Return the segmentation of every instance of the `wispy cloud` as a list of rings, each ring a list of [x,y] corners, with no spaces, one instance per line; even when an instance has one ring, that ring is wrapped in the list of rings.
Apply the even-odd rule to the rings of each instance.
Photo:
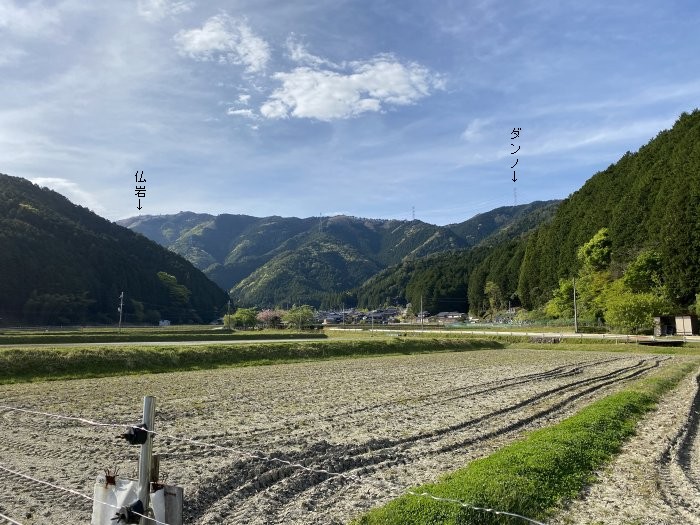
[[[246,108],[240,109],[232,108],[227,109],[227,114],[233,116],[239,116],[253,119],[258,118],[256,114],[253,110]]]
[[[558,130],[557,135],[551,134],[540,137],[527,148],[526,152],[530,155],[546,155],[572,151],[595,146],[609,146],[613,147],[617,144],[635,139],[642,141],[646,139],[650,139],[661,130],[669,128],[673,124],[674,118],[655,118],[651,119],[633,119],[627,122],[614,125],[590,125],[586,127],[567,131]]]
[[[256,35],[245,20],[234,18],[225,13],[209,18],[201,28],[183,30],[177,33],[174,38],[180,54],[201,61],[215,61],[239,65],[243,65],[247,73],[258,73],[264,70],[270,58],[270,47],[264,39]]]
[[[169,16],[175,16],[190,11],[194,6],[194,2],[179,0],[138,0],[138,11],[141,16],[150,21],[157,21]]]
[[[28,179],[33,183],[43,187],[47,187],[65,196],[74,203],[87,207],[93,210],[102,210],[98,200],[88,192],[81,188],[81,186],[74,182],[63,178],[43,177]]]
[[[475,118],[467,125],[466,129],[462,132],[461,137],[464,141],[471,142],[476,141],[482,136],[482,132],[485,127],[491,123],[491,119],[487,119]]]
[[[317,68],[323,66],[335,69],[342,68],[331,61],[313,54],[309,52],[307,48],[303,43],[299,41],[295,34],[291,34],[286,41],[286,46],[289,58],[293,61],[297,63]]]
[[[60,23],[60,4],[56,7],[48,8],[41,2],[34,1],[30,2],[24,2],[19,5],[15,4],[12,0],[2,0],[0,3],[0,28],[14,34],[26,37],[44,37],[46,33],[51,31]]]

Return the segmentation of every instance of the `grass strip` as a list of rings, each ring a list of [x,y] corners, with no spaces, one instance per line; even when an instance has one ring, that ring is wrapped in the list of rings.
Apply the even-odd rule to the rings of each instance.
[[[131,374],[156,373],[214,368],[228,366],[239,366],[269,364],[344,357],[358,357],[443,351],[461,351],[504,348],[504,344],[492,340],[416,339],[393,338],[395,339],[375,340],[264,343],[134,347],[124,346],[63,348],[59,347],[24,347],[0,348],[0,384],[19,382],[97,377]]]
[[[463,468],[444,476],[437,483],[420,486],[414,492],[426,492],[439,497],[455,499],[477,506],[515,513],[543,521],[559,503],[575,498],[585,486],[594,480],[593,473],[611,458],[634,432],[637,423],[645,414],[654,408],[662,395],[675,387],[685,375],[697,367],[697,362],[666,366],[652,377],[635,382],[623,391],[599,400],[571,417],[554,426],[532,432],[526,437],[484,458],[473,461]],[[353,525],[472,524],[484,525],[527,523],[519,519],[460,507],[455,504],[434,501],[424,497],[405,495],[379,508],[375,509],[353,521]]]
[[[0,344],[62,344],[85,343],[131,342],[208,341],[275,339],[288,340],[315,338],[324,339],[328,337],[322,332],[290,332],[278,331],[273,333],[269,332],[227,332],[223,331],[215,332],[211,330],[205,332],[200,330],[190,332],[180,331],[153,333],[136,332],[110,333],[91,332],[81,333],[77,332],[65,333],[60,332],[21,334],[8,334],[0,335]]]

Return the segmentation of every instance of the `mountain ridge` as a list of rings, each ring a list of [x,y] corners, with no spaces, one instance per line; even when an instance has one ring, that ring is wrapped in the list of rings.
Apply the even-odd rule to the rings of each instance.
[[[319,306],[325,296],[354,288],[380,271],[408,259],[420,258],[431,254],[469,248],[496,234],[509,235],[503,232],[520,217],[533,211],[550,206],[559,201],[538,201],[515,207],[502,207],[493,212],[480,214],[462,223],[446,226],[432,225],[419,220],[373,219],[344,215],[302,218],[273,216],[258,218],[246,215],[221,214],[216,215],[182,212],[170,215],[133,217],[117,222],[158,241],[171,250],[187,258],[220,286],[229,290],[237,303],[250,306],[278,305],[282,302],[307,302]],[[462,236],[455,229],[468,233]]]
[[[80,206],[75,205],[62,195],[47,188],[42,188],[23,178],[0,174],[0,240],[3,248],[0,252],[0,315],[5,321],[63,324],[87,322],[113,323],[119,318],[118,308],[121,291],[125,293],[123,317],[126,322],[155,322],[162,318],[178,322],[208,322],[218,316],[227,299],[226,294],[185,259],[167,250],[144,236],[109,221]]]

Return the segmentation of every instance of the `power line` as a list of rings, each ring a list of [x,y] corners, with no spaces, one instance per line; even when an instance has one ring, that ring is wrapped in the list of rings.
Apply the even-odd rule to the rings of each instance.
[[[154,431],[131,424],[123,424],[98,422],[85,418],[25,409],[0,404],[1,409],[60,419],[80,422],[88,425],[100,427],[122,428],[126,427],[137,428],[152,435],[175,441],[232,452],[250,459],[256,459],[271,463],[277,463],[312,473],[320,474],[356,482],[372,484],[381,489],[386,488],[368,478],[364,479],[356,475],[352,475],[330,471],[326,469],[318,469],[309,467],[303,464],[261,454],[256,454],[232,447],[215,444],[189,438],[168,435],[163,433]],[[388,484],[408,494],[431,499],[436,501],[456,504],[468,509],[519,518],[535,525],[545,525],[545,524],[522,515],[494,509],[475,506],[459,500],[439,497],[426,492],[415,492],[391,481],[383,480]],[[31,478],[18,473],[16,474],[59,489],[68,491],[85,498],[97,501],[80,493]],[[1,466],[0,466],[1,469],[13,472]],[[160,524],[152,518],[147,518]]]

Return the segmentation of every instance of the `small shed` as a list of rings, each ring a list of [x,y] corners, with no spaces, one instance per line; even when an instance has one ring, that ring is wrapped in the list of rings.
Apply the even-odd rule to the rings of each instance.
[[[697,316],[693,315],[678,315],[676,316],[658,316],[654,317],[654,335],[658,337],[674,335],[683,336],[700,335],[700,327]]]
[[[697,335],[700,333],[699,330],[698,320],[697,316],[691,315],[684,315],[675,317],[676,329],[676,334],[686,336]]]

